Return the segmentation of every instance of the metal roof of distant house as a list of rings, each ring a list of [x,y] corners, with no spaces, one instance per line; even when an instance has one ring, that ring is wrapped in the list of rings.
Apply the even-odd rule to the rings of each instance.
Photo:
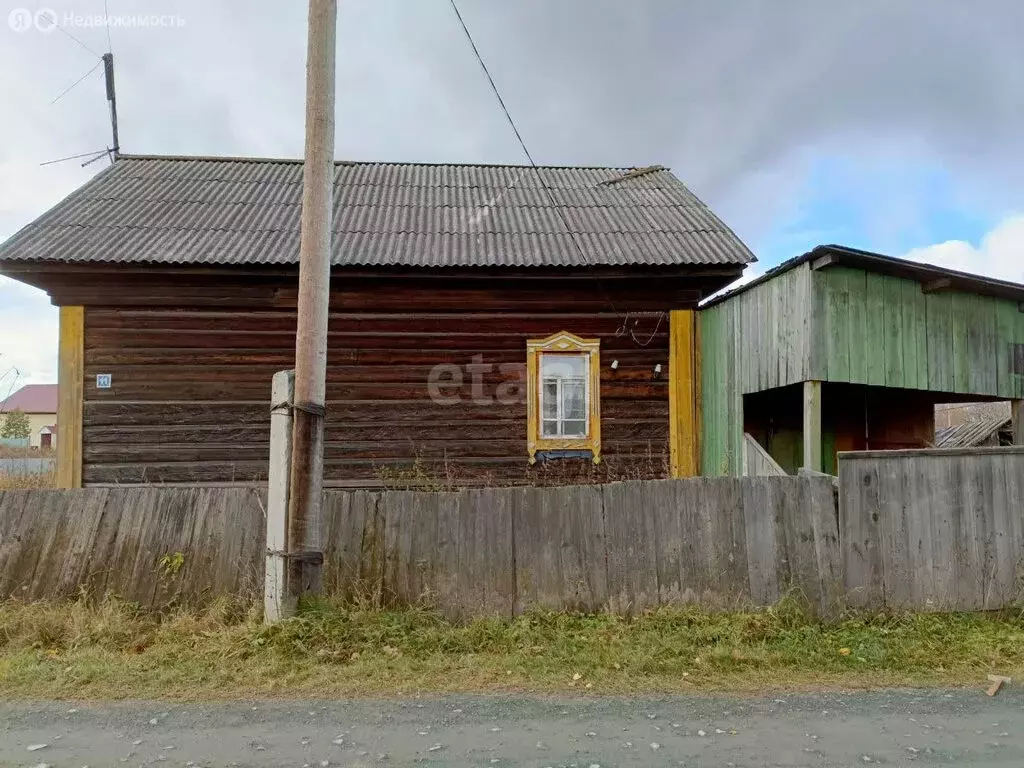
[[[41,414],[57,413],[58,388],[56,384],[31,384],[26,385],[3,400],[0,400],[0,412],[6,412],[20,410],[26,413]]]
[[[484,165],[452,165],[340,162],[336,164],[332,262],[335,266],[478,267],[684,266],[700,265],[741,266],[756,260],[740,239],[667,169]],[[292,265],[298,263],[303,165],[301,161],[246,158],[124,156],[0,246],[0,262],[41,262],[236,265]]]
[[[1024,284],[992,278],[893,257],[877,253],[832,244],[818,246],[810,251],[781,263],[753,280],[721,293],[704,304],[705,308],[721,303],[798,266],[810,262],[812,269],[820,269],[836,266],[845,266],[882,274],[914,280],[937,289],[959,290],[1024,302]]]

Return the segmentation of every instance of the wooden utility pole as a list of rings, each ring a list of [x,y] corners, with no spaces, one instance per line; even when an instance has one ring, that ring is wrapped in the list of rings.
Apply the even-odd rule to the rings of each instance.
[[[320,590],[322,563],[320,539],[327,348],[334,171],[336,0],[310,0],[308,23],[305,161],[304,165],[293,415],[293,433],[287,533],[289,567],[288,590],[293,598]]]

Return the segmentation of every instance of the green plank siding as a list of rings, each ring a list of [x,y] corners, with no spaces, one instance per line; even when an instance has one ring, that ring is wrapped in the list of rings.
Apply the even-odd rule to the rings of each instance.
[[[939,293],[926,295],[927,350],[929,374],[928,388],[946,392],[954,392],[952,318],[952,295]]]
[[[827,295],[825,305],[827,313],[825,319],[826,348],[828,357],[827,374],[829,380],[846,381],[850,376],[850,349],[851,339],[850,316],[850,301],[848,275],[851,270],[837,269],[835,276],[824,285]]]
[[[955,291],[923,294],[919,282],[842,267],[831,267],[807,273],[811,280],[807,367],[809,379],[1010,398],[1022,396],[1022,377],[1012,375],[1011,344],[1024,338],[1024,315],[1013,301]],[[845,310],[845,318],[832,316]]]
[[[902,364],[903,386],[912,389],[918,389],[922,387],[922,382],[919,378],[918,337],[916,324],[917,320],[917,304],[916,297],[920,295],[917,284],[907,280],[899,280],[900,294],[899,300],[900,306],[900,331],[902,339]]]
[[[996,344],[996,318],[994,300],[988,297],[978,296],[971,296],[968,330],[968,392],[993,391],[997,389],[997,372],[994,363]]]
[[[883,296],[883,320],[884,332],[883,337],[884,381],[886,386],[901,388],[907,387],[904,366],[902,279],[882,275],[881,287]]]
[[[815,271],[804,263],[713,307],[700,312],[702,356],[702,472],[710,475],[740,472],[743,434],[743,395],[812,380],[817,380],[1007,398],[1024,398],[1024,376],[1013,374],[1012,344],[1024,342],[1024,316],[1015,302],[956,291],[923,294],[919,282],[836,265]],[[830,437],[823,434],[825,457],[830,456]]]
[[[912,308],[912,314],[914,325],[914,342],[917,365],[917,389],[927,389],[931,380],[929,369],[928,346],[927,297],[921,292],[918,283],[911,281],[905,281],[903,293],[908,303]]]
[[[822,279],[822,273],[810,271],[808,275],[808,304],[810,311],[807,326],[806,348],[808,352],[808,380],[828,380],[828,355],[827,332],[822,332],[826,329],[829,315],[828,306],[828,282]]]
[[[953,372],[953,392],[965,393],[970,391],[969,379],[970,369],[970,363],[968,353],[971,296],[964,294],[950,293],[952,326]]]
[[[742,403],[742,393],[739,387],[729,386],[726,390],[728,419],[729,429],[727,433],[726,466],[728,467],[727,474],[734,475],[739,474],[739,461],[741,454],[736,448],[736,443],[741,441],[743,432]],[[742,325],[737,315],[733,313],[725,318],[726,324],[724,331],[725,337],[738,339],[742,330]],[[737,359],[735,355],[727,355],[725,362],[726,366],[726,379],[730,382],[735,382],[737,374]]]
[[[884,276],[872,273],[866,273],[866,293],[867,335],[863,340],[867,361],[867,377],[864,383],[880,386],[885,386],[885,348],[884,339],[885,335],[884,292],[885,280]]]
[[[859,270],[848,269],[846,277],[849,294],[849,325],[850,335],[849,340],[850,348],[849,381],[866,381],[868,368],[867,357],[867,308],[866,304],[867,288],[865,273]]]
[[[1013,360],[1012,347],[1014,339],[1017,338],[1016,329],[1019,318],[1024,318],[1024,314],[1020,313],[1010,302],[998,302],[995,309],[996,319],[996,341],[993,353],[997,375],[997,389],[1001,392],[1013,392],[1017,389],[1015,385],[1015,377],[1013,373]]]
[[[734,354],[734,340],[726,338],[722,333],[723,318],[730,316],[737,308],[724,304],[713,309],[701,312],[699,318],[701,329],[702,438],[702,474],[713,476],[723,474],[723,464],[726,458],[726,441],[729,434],[737,426],[729,423],[728,399],[730,388],[736,386],[736,381],[728,381],[726,364],[727,357]]]
[[[703,473],[707,475],[735,474],[740,471],[743,441],[743,394],[800,382],[807,377],[808,298],[810,294],[809,268],[798,268],[783,274],[718,305],[700,312],[701,334],[702,433],[701,456]]]

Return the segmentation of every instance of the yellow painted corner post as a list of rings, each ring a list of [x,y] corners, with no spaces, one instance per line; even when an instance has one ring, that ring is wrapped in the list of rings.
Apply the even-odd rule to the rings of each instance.
[[[59,320],[58,401],[57,426],[57,487],[66,489],[82,487],[82,442],[84,363],[84,306],[61,306]]]
[[[670,471],[673,478],[695,477],[699,472],[699,451],[697,385],[697,355],[695,327],[696,316],[694,310],[675,310],[670,312],[669,395],[670,423]]]

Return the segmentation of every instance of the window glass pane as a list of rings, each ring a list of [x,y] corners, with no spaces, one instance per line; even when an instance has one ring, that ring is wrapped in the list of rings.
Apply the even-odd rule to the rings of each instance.
[[[554,420],[545,420],[542,422],[543,426],[543,436],[547,437],[558,436],[558,422]]]
[[[586,416],[585,384],[582,379],[563,380],[562,393],[562,412],[563,418],[575,420],[584,420]]]
[[[542,399],[543,405],[543,411],[542,418],[549,419],[553,419],[557,418],[557,379],[544,379]]]
[[[586,376],[586,371],[588,356],[581,354],[555,354],[543,353],[541,357],[541,374],[543,378],[582,378]]]
[[[585,421],[568,420],[563,422],[563,435],[567,437],[585,437]]]

